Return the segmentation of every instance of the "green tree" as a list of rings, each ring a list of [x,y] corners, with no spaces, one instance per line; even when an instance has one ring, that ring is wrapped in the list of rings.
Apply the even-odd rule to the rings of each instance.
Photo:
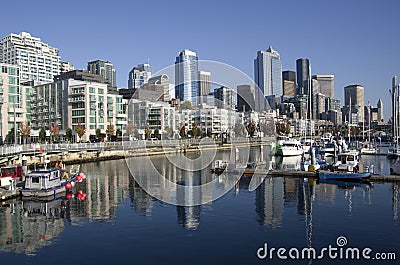
[[[23,122],[21,125],[20,130],[20,134],[23,139],[24,139],[24,143],[26,143],[26,140],[30,137],[31,129],[28,123]]]
[[[75,132],[76,132],[78,136],[80,141],[81,141],[82,136],[86,133],[86,129],[85,126],[80,123],[78,123],[78,124],[75,128]]]
[[[42,126],[39,132],[39,141],[43,143],[45,141],[46,137],[46,129],[43,127]]]
[[[8,133],[9,142],[12,143],[14,143],[15,137],[15,135],[14,128],[11,128]]]
[[[154,132],[154,137],[158,139],[160,138],[160,134],[158,129],[155,129]]]
[[[183,101],[180,105],[180,107],[182,110],[187,109],[193,109],[192,105],[190,101]]]
[[[96,136],[99,140],[101,137],[101,129],[97,128],[96,131]]]
[[[73,140],[72,139],[72,129],[71,128],[67,128],[66,131],[66,139],[69,141]]]
[[[192,125],[191,134],[194,138],[198,138],[200,136],[201,132],[200,128],[198,128],[197,124],[195,121]]]
[[[117,128],[116,133],[117,138],[118,136],[122,136],[122,132],[120,128]]]

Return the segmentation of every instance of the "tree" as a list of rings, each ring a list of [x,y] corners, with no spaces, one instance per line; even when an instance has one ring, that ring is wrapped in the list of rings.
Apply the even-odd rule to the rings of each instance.
[[[39,132],[39,141],[43,143],[45,141],[46,137],[46,129],[43,127],[42,126]]]
[[[180,130],[179,134],[181,138],[184,138],[186,135],[186,130],[185,125],[183,125]]]
[[[111,136],[115,135],[115,129],[113,124],[112,126],[111,122],[107,127],[106,132],[106,136],[107,134],[109,141],[111,137]]]
[[[120,128],[117,128],[116,133],[117,138],[118,136],[122,136],[122,132]]]
[[[167,126],[165,129],[166,135],[168,138],[172,138],[173,136],[173,129],[171,127]]]
[[[159,139],[160,135],[159,131],[160,130],[156,129],[154,131],[154,137],[158,139]]]
[[[26,140],[30,137],[31,129],[28,123],[23,122],[22,124],[21,122],[20,133],[21,137],[24,139],[24,143],[26,143]]]
[[[130,135],[134,134],[135,129],[133,123],[128,123],[127,128],[127,130],[129,134]]]
[[[201,133],[201,132],[200,128],[197,127],[197,123],[195,121],[192,125],[192,127],[190,135],[191,135],[195,138],[199,137]]]
[[[99,140],[101,137],[101,129],[97,128],[96,131],[96,136]]]
[[[69,141],[73,140],[72,139],[72,129],[71,128],[67,128],[66,131],[66,139]]]
[[[54,141],[58,140],[60,132],[58,124],[56,124],[52,123],[50,127],[50,131],[52,136],[52,141]]]
[[[235,133],[235,135],[238,137],[247,135],[246,134],[246,129],[244,125],[240,122],[236,122],[235,125],[234,129]]]
[[[11,128],[9,131],[8,136],[10,144],[11,143],[13,143],[15,139],[15,135],[14,128]]]
[[[136,139],[139,139],[139,133],[137,129],[136,128],[133,130],[133,134]]]
[[[86,129],[84,125],[83,125],[79,122],[77,126],[75,127],[75,131],[77,134],[81,142],[81,140],[82,136],[86,133]]]
[[[256,131],[256,127],[257,127],[255,122],[253,121],[250,122],[249,121],[246,127],[246,129],[250,137],[253,137]]]
[[[152,131],[149,125],[148,123],[145,129],[145,138],[148,139],[151,137]]]
[[[183,101],[180,105],[180,107],[182,110],[187,109],[193,109],[192,105],[190,101]]]

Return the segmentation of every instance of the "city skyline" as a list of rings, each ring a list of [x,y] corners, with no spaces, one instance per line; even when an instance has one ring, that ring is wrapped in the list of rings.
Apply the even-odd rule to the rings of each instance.
[[[395,32],[400,18],[396,15],[400,5],[396,2],[381,4],[371,1],[337,2],[333,5],[312,2],[300,3],[289,1],[283,6],[279,0],[266,3],[251,1],[243,5],[233,3],[228,6],[214,1],[196,7],[196,12],[191,15],[190,23],[181,23],[188,15],[172,16],[164,10],[174,10],[175,14],[194,6],[190,4],[155,2],[141,4],[141,9],[153,11],[136,13],[135,20],[148,21],[147,30],[141,32],[140,39],[134,34],[129,34],[129,17],[132,3],[116,2],[111,9],[94,4],[91,0],[79,4],[80,10],[74,9],[74,2],[60,9],[49,1],[43,1],[39,4],[25,1],[18,13],[21,19],[15,20],[9,11],[4,14],[6,24],[0,32],[2,36],[12,33],[27,32],[54,47],[58,48],[62,61],[68,61],[78,69],[85,69],[87,62],[99,59],[110,61],[115,66],[117,73],[117,87],[126,87],[128,73],[135,65],[149,61],[155,72],[174,63],[174,57],[184,48],[194,50],[202,60],[215,60],[234,66],[253,78],[253,64],[254,54],[259,50],[266,50],[270,44],[281,53],[282,70],[295,70],[297,58],[308,58],[312,67],[312,74],[335,74],[335,94],[337,98],[344,100],[344,87],[353,84],[359,84],[365,87],[366,100],[375,106],[379,97],[383,99],[386,120],[390,115],[391,103],[390,98],[391,78],[395,75],[400,75],[397,65],[399,58],[396,46],[400,37]],[[112,22],[102,27],[90,27],[90,30],[76,30],[76,26],[99,16],[112,17]],[[222,14],[230,14],[222,21],[216,23],[202,19],[205,12],[208,17],[217,17]],[[49,23],[74,12],[74,18],[67,23]],[[44,9],[48,15],[44,17],[35,16],[35,11]],[[298,12],[305,14],[314,14],[298,20]],[[275,10],[267,16],[262,15],[265,10]],[[4,3],[4,9],[11,8],[13,3]],[[293,28],[289,34],[281,34],[287,28]],[[156,30],[161,26],[168,29],[164,31]],[[247,19],[236,19],[242,17]]]

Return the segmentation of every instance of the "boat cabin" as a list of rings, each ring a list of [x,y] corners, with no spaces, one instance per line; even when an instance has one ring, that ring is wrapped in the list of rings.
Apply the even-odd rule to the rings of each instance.
[[[359,157],[359,153],[357,152],[351,151],[349,152],[339,153],[338,156],[338,160],[336,164],[334,164],[338,167],[336,168],[338,171],[357,172],[358,170]]]
[[[10,185],[10,181],[13,179],[18,179],[19,181],[22,177],[22,165],[12,165],[14,166],[6,167],[2,167],[0,171],[0,186],[6,186]]]
[[[25,189],[40,190],[51,188],[62,185],[62,177],[60,173],[60,169],[56,168],[54,169],[33,171],[26,176],[25,181]]]

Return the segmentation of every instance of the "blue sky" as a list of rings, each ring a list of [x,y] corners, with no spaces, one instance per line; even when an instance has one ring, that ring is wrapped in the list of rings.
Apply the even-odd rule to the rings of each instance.
[[[390,112],[390,98],[388,90],[391,85],[392,75],[400,75],[400,1],[356,1],[348,0],[328,1],[324,0],[248,1],[123,1],[119,0],[109,1],[22,1],[15,2],[8,1],[1,4],[2,18],[1,35],[26,31],[59,49],[62,60],[69,61],[78,69],[86,68],[86,63],[91,60],[102,59],[111,61],[116,66],[118,87],[126,87],[128,73],[133,66],[149,61],[155,72],[174,63],[175,57],[182,50],[186,48],[196,51],[199,59],[223,62],[239,69],[253,78],[253,61],[259,49],[267,49],[269,45],[280,52],[283,70],[295,70],[295,62],[297,58],[310,58],[312,74],[335,74],[335,96],[343,101],[343,87],[350,84],[364,85],[366,102],[376,105],[378,98],[382,98],[385,108],[385,120]]]

